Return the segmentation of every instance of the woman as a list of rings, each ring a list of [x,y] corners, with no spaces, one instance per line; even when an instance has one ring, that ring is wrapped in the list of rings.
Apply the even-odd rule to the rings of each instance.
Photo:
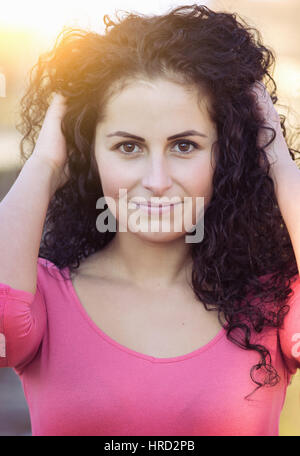
[[[18,178],[0,205],[1,228],[0,297],[2,345],[1,366],[11,366],[20,377],[29,406],[33,435],[278,435],[278,421],[288,384],[299,366],[300,300],[299,276],[300,254],[300,215],[296,196],[300,193],[300,178],[293,151],[285,141],[284,119],[275,112],[276,86],[269,72],[274,60],[272,52],[262,45],[259,33],[238,20],[234,14],[216,12],[197,4],[177,8],[162,16],[129,15],[115,23],[104,17],[105,35],[73,29],[64,31],[50,52],[40,57],[21,105],[22,152],[25,162]],[[174,230],[186,209],[191,218]],[[270,97],[262,81],[273,84]],[[28,138],[32,144],[26,155],[23,145]],[[161,229],[168,215],[169,230]],[[162,222],[155,231],[150,224]]]

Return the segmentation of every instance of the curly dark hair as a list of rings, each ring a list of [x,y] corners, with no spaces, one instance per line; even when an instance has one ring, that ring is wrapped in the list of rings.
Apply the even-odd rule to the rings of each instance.
[[[227,339],[244,349],[257,351],[260,355],[260,362],[251,368],[250,375],[257,388],[276,385],[280,379],[267,348],[251,341],[251,332],[260,333],[265,326],[280,328],[289,309],[287,302],[292,292],[291,283],[297,278],[298,270],[289,234],[279,209],[265,149],[257,145],[257,135],[264,122],[258,114],[251,87],[257,80],[263,82],[269,91],[273,104],[277,103],[276,85],[271,72],[275,61],[274,51],[264,46],[259,31],[251,27],[235,13],[215,12],[203,5],[194,4],[171,9],[166,14],[148,16],[126,12],[121,19],[117,11],[115,22],[107,14],[103,18],[106,31],[102,34],[76,28],[65,27],[58,36],[52,50],[43,53],[30,71],[30,80],[25,94],[21,100],[21,122],[17,127],[23,135],[21,143],[21,158],[26,161],[32,152],[53,92],[61,92],[69,101],[62,125],[68,148],[69,180],[55,192],[48,207],[39,255],[51,261],[61,270],[67,266],[72,271],[79,267],[81,259],[102,249],[113,239],[115,232],[98,232],[95,221],[100,212],[96,208],[96,201],[103,193],[94,154],[94,138],[96,126],[105,117],[105,106],[114,90],[122,88],[127,81],[143,77],[151,78],[164,77],[207,90],[212,102],[210,115],[217,128],[216,166],[213,178],[213,195],[205,213],[204,239],[200,242],[190,244],[193,266],[191,283],[194,293],[208,311],[217,311],[220,323],[227,329]],[[286,138],[285,115],[280,115],[281,128],[293,160],[296,152]],[[262,382],[253,375],[259,371],[266,376]],[[30,144],[29,153],[25,151],[25,141]]]

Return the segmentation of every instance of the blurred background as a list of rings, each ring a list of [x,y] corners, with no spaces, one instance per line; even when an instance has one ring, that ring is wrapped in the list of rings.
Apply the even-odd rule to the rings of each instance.
[[[104,33],[103,14],[113,15],[117,9],[147,14],[163,13],[172,7],[196,3],[203,4],[217,11],[236,12],[252,26],[260,30],[265,45],[272,48],[276,57],[276,64],[273,76],[278,87],[279,103],[288,106],[288,111],[277,105],[278,112],[287,115],[288,125],[300,125],[299,117],[300,109],[300,0],[217,0],[201,1],[135,0],[59,0],[44,1],[36,0],[11,0],[1,3],[0,14],[0,202],[16,179],[20,167],[19,152],[20,136],[15,127],[18,120],[19,101],[24,92],[29,70],[37,61],[39,55],[53,47],[56,36],[64,26],[80,27]],[[31,435],[30,419],[20,380],[11,368],[1,368],[0,373],[0,435]],[[288,388],[286,399],[280,419],[280,436],[289,435],[300,436],[300,370],[294,377],[292,383]]]

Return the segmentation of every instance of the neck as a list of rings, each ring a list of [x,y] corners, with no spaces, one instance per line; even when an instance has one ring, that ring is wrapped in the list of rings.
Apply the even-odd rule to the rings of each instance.
[[[116,235],[105,250],[111,266],[117,274],[119,278],[127,281],[133,285],[140,287],[152,289],[155,288],[166,288],[186,281],[186,275],[191,269],[191,260],[189,252],[189,244],[185,243],[184,236],[173,241],[163,242],[154,242],[139,238],[135,233],[127,232],[117,232]]]

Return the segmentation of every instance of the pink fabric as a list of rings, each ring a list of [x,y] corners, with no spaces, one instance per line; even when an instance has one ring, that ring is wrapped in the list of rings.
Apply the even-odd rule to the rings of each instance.
[[[287,387],[292,376],[300,366],[300,276],[292,286],[295,292],[289,301],[291,309],[281,330],[269,328],[255,338],[269,348],[273,363],[282,379],[276,386],[258,389],[247,401],[243,398],[257,386],[250,379],[250,368],[259,361],[259,353],[241,349],[226,338],[226,332],[223,328],[208,344],[186,355],[168,358],[157,358],[136,352],[123,346],[106,335],[90,318],[82,306],[70,281],[63,278],[54,264],[39,257],[37,267],[38,277],[36,295],[0,283],[0,367],[12,367],[20,378],[29,408],[33,436],[58,435],[153,436],[248,435],[278,435],[280,413],[284,402]],[[65,275],[70,273],[65,267]]]

